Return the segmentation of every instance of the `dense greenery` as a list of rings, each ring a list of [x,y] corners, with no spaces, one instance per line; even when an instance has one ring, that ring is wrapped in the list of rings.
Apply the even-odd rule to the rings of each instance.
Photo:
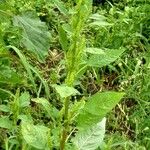
[[[150,74],[150,0],[125,0],[97,1],[87,0],[28,0],[24,1],[16,0],[1,0],[0,3],[0,149],[9,150],[34,150],[38,149],[49,150],[120,150],[150,150],[150,82],[149,78]]]

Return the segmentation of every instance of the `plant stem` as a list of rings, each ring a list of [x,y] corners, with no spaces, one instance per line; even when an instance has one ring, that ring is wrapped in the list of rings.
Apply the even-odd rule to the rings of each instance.
[[[79,69],[79,66],[81,62],[82,56],[84,50],[85,44],[85,42],[81,34],[85,21],[88,15],[85,15],[85,11],[83,10],[81,6],[83,6],[87,3],[86,2],[85,0],[79,0],[77,5],[76,8],[76,12],[73,16],[71,21],[71,25],[73,29],[73,33],[70,42],[70,46],[65,56],[66,61],[67,75],[66,80],[65,82],[67,86],[72,87],[73,87],[76,76]],[[66,97],[64,103],[64,120],[63,129],[61,137],[60,146],[60,150],[64,150],[66,141],[67,141],[67,138],[69,130],[69,118],[68,120],[69,107],[70,97]],[[91,11],[89,10],[91,9],[87,10],[87,14]],[[85,8],[86,10],[86,7]]]
[[[69,102],[69,97],[65,99],[65,108],[64,121],[64,126],[61,139],[60,146],[60,150],[64,150],[65,146],[65,141],[66,143],[68,129],[69,125],[68,118]]]

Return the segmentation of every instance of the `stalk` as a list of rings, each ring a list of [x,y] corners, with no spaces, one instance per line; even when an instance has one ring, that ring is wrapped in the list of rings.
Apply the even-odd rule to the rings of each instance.
[[[85,39],[81,34],[83,28],[86,20],[91,9],[92,4],[92,0],[91,3],[86,1],[87,0],[79,0],[77,5],[76,8],[76,12],[72,17],[71,21],[71,25],[73,30],[72,36],[70,42],[70,46],[66,54],[65,53],[66,65],[67,71],[68,71],[65,83],[66,83],[67,86],[73,87],[77,74],[78,70],[80,69],[80,65],[82,58],[83,53],[85,46]],[[68,117],[69,113],[69,107],[70,97],[66,97],[64,101],[64,120],[63,129],[61,137],[60,146],[60,150],[64,150],[69,130],[69,121]]]
[[[68,117],[69,105],[69,98],[66,98],[65,101],[65,108],[64,121],[64,127],[62,133],[62,135],[60,145],[60,150],[64,150],[67,137],[69,125],[68,121]]]

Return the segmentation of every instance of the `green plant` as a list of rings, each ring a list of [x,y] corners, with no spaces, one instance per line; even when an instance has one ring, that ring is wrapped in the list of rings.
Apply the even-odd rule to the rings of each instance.
[[[22,47],[14,41],[10,40],[7,45],[8,50],[14,50],[19,59],[26,71],[33,88],[32,92],[36,94],[36,98],[25,90],[19,88],[14,92],[17,94],[12,94],[12,92],[2,89],[2,92],[9,93],[11,97],[7,97],[6,103],[2,102],[0,109],[2,114],[0,126],[2,129],[5,146],[5,149],[14,149],[12,148],[21,149],[32,149],[33,147],[37,149],[76,149],[82,150],[83,149],[96,149],[101,146],[104,136],[106,119],[104,118],[107,112],[109,112],[119,101],[123,97],[124,93],[112,92],[98,92],[88,98],[81,96],[79,91],[75,88],[76,84],[87,69],[92,68],[105,66],[116,60],[124,52],[124,48],[116,49],[104,49],[87,47],[86,42],[86,34],[84,34],[88,18],[92,26],[102,23],[107,24],[103,17],[95,14],[90,17],[92,10],[92,1],[79,0],[74,8],[73,6],[70,14],[66,13],[65,8],[62,3],[58,1],[54,1],[54,3],[63,15],[67,18],[72,18],[66,23],[63,22],[58,25],[59,39],[61,46],[64,51],[65,59],[65,66],[66,78],[64,83],[60,85],[55,84],[51,85],[54,91],[55,99],[57,98],[60,104],[58,108],[55,104],[49,102],[53,97],[50,94],[49,86],[42,77],[37,69],[31,65],[26,56],[23,52],[27,49],[34,54],[36,53],[39,61],[44,61],[45,55],[48,51],[48,36],[45,24],[40,21],[40,20],[29,13],[24,12],[24,15],[16,16],[12,13],[9,20],[13,20],[13,25],[9,21],[8,26],[17,26],[16,30],[20,29],[21,37],[17,40],[24,45],[25,49],[21,52]],[[46,95],[44,94],[48,99],[40,98],[40,93],[42,92],[42,83],[44,87]],[[38,87],[35,80],[36,75],[41,81],[41,85]],[[80,97],[75,101],[71,100],[77,95]],[[10,133],[10,137],[7,137],[6,133]],[[21,5],[19,2],[14,5]],[[21,124],[17,123],[21,120]],[[44,115],[44,119],[40,119],[43,117]]]

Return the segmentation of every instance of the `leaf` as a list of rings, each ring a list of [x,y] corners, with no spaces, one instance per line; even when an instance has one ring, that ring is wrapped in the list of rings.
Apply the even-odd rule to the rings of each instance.
[[[99,122],[111,109],[115,107],[115,106],[120,100],[123,97],[124,93],[114,92],[98,92],[89,98],[87,103],[86,103],[84,108],[83,108],[81,112],[77,118],[77,127],[80,129],[82,129],[90,127]]]
[[[94,21],[88,24],[91,26],[96,26],[94,25],[99,26],[105,26],[112,25],[106,21],[106,17],[102,15],[96,14],[92,14],[92,16],[90,16],[90,20],[91,19]]]
[[[58,85],[55,84],[51,86],[54,87],[59,95],[60,95],[61,98],[65,98],[71,96],[79,94],[78,95],[80,94],[75,88],[67,86],[68,85]]]
[[[13,127],[13,122],[8,119],[10,118],[6,117],[2,116],[4,117],[0,117],[0,128],[12,129]]]
[[[30,68],[37,76],[41,81],[45,89],[45,91],[47,98],[50,98],[50,92],[49,87],[47,83],[44,79],[40,74],[39,70],[36,68],[30,65],[29,68],[30,66]]]
[[[100,54],[104,55],[105,54],[104,50],[97,48],[86,48],[86,52],[92,54],[99,54],[102,55]]]
[[[93,26],[108,26],[113,25],[105,21],[95,21],[91,23],[88,25]]]
[[[73,120],[78,116],[80,112],[84,107],[85,103],[84,99],[80,100],[79,102],[77,101],[72,105],[69,111],[69,112],[68,116],[69,120]]]
[[[5,65],[0,65],[0,83],[6,84],[10,84],[13,85],[22,83],[23,81],[19,75],[13,70],[9,66]]]
[[[97,48],[95,49],[94,47],[93,51],[96,50],[97,54],[94,54],[94,52],[90,55],[89,56],[89,57],[86,62],[87,62],[88,67],[89,66],[96,67],[102,67],[107,65],[111,63],[121,56],[121,54],[126,50],[122,48],[118,49],[105,49],[103,52],[105,53],[98,54],[98,50]],[[99,49],[99,52],[103,50]],[[93,48],[90,48],[91,52],[92,51],[91,49]]]
[[[21,114],[23,115],[18,115],[18,119],[19,119],[23,122],[27,122],[31,124],[33,124],[33,119],[31,115],[32,114],[25,115]]]
[[[19,99],[20,105],[18,106],[23,107],[28,107],[30,104],[30,94],[27,92],[23,92],[25,93],[21,93],[21,95]]]
[[[22,33],[22,42],[26,47],[26,48],[32,52],[36,55],[37,55],[40,61],[44,61],[47,55],[48,55],[49,43],[50,37],[50,33],[49,33],[46,25],[44,24],[46,23],[41,22],[39,18],[31,16],[30,14],[30,16],[26,14],[25,15],[19,16],[14,16],[13,21],[14,26],[17,26],[21,28],[23,32]]]
[[[67,35],[64,29],[59,25],[58,29],[59,35],[59,40],[63,50],[66,51],[68,50],[68,44],[69,46],[68,42]]]
[[[52,107],[48,100],[47,100],[43,98],[33,98],[35,99],[30,99],[33,101],[37,103],[42,105],[47,112],[48,114],[53,120],[54,122],[54,117],[56,117],[57,113],[57,109],[56,111],[55,107]]]
[[[21,127],[22,127],[21,131],[24,139],[28,145],[29,144],[31,146],[35,147],[34,148],[41,149],[45,149],[49,146],[47,145],[48,143],[48,138],[51,138],[47,135],[49,135],[49,128],[46,127],[41,125],[35,125],[25,122],[23,122]]]
[[[11,111],[9,106],[5,105],[0,105],[0,111],[5,112],[10,112]]]
[[[20,59],[23,65],[27,72],[31,82],[32,82],[33,88],[34,86],[34,90],[37,94],[36,84],[35,84],[33,75],[30,68],[30,65],[26,58],[21,52],[19,49],[14,46],[10,46],[12,45],[8,46],[8,48],[11,48],[16,52]]]
[[[106,19],[106,17],[97,13],[93,14],[88,18],[90,19],[100,21],[105,21]]]
[[[73,141],[76,146],[78,150],[94,150],[100,146],[102,144],[105,132],[105,130],[106,118],[102,118],[104,119],[96,125],[95,125],[92,127],[86,130],[80,131],[79,130],[75,137]]]
[[[68,12],[66,8],[65,7],[64,3],[62,1],[58,0],[52,0],[53,2],[61,13],[67,16],[68,16]]]

